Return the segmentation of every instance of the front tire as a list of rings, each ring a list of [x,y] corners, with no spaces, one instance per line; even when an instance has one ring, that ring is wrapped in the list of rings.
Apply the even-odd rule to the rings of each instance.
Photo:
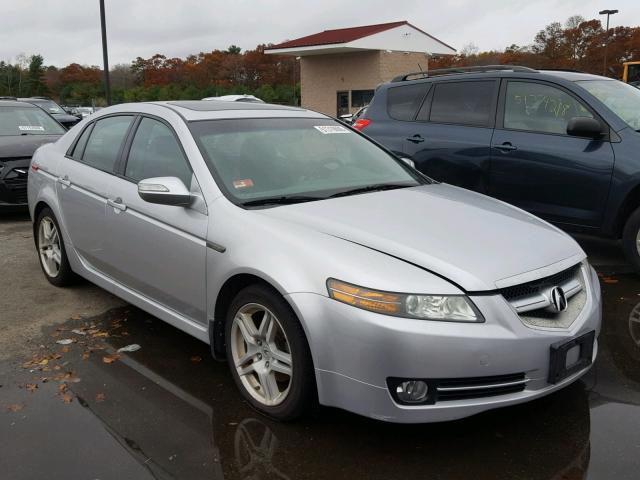
[[[58,287],[63,287],[72,284],[75,278],[68,261],[60,228],[55,216],[50,208],[44,208],[38,215],[36,220],[34,233],[39,262],[46,279],[52,284]]]
[[[227,357],[234,380],[244,397],[255,409],[268,416],[282,421],[293,420],[303,415],[316,400],[315,374],[307,341],[301,325],[288,303],[276,292],[266,286],[252,285],[239,292],[230,305],[225,324],[225,333]]]

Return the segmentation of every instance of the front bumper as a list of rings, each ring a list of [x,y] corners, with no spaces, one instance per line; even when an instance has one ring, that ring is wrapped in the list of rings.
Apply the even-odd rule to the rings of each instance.
[[[373,418],[400,423],[436,422],[461,418],[494,408],[520,403],[547,395],[575,381],[586,372],[588,367],[555,384],[548,384],[551,345],[594,331],[599,335],[601,320],[601,302],[599,282],[592,267],[586,273],[587,301],[582,311],[569,328],[531,328],[523,323],[507,301],[500,295],[475,296],[471,298],[487,320],[479,324],[426,321],[392,317],[361,310],[320,295],[309,293],[290,293],[289,299],[303,323],[313,356],[320,403],[341,408]],[[523,372],[527,384],[522,391],[472,399],[439,401],[431,405],[408,406],[397,403],[390,394],[386,379],[394,377],[422,379],[450,379],[509,375]],[[593,361],[597,354],[597,339],[593,351]]]
[[[0,161],[0,208],[23,207],[27,205],[27,183],[30,159],[20,159],[16,160]]]

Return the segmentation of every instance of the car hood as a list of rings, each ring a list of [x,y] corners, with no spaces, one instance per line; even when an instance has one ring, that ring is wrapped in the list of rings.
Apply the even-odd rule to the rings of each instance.
[[[376,250],[416,265],[446,278],[468,292],[492,290],[548,276],[577,263],[587,256],[573,239],[555,227],[517,208],[477,193],[444,184],[433,184],[424,186],[371,193],[278,207],[259,211],[264,215],[284,220]]]
[[[31,157],[37,148],[44,144],[57,141],[62,135],[14,135],[12,136],[0,136],[0,158],[10,158]]]

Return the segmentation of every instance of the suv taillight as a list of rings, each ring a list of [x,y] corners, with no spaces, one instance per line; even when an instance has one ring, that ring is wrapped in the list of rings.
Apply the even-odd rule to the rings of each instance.
[[[360,131],[366,127],[371,124],[371,120],[364,118],[360,119],[358,119],[354,122],[352,126],[357,130]]]

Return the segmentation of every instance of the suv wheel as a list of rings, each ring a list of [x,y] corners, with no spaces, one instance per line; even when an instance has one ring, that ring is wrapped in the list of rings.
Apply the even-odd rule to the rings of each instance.
[[[233,377],[242,394],[253,407],[262,413],[279,420],[290,420],[300,417],[315,400],[315,377],[310,352],[302,327],[291,308],[279,294],[264,286],[254,285],[244,289],[235,297],[228,311],[225,330],[228,360]]]
[[[52,211],[48,208],[44,208],[39,214],[36,220],[35,237],[36,246],[39,260],[42,270],[47,280],[52,284],[59,287],[65,286],[71,284],[74,279],[74,275],[69,264],[66,254],[63,241],[58,223]]]

